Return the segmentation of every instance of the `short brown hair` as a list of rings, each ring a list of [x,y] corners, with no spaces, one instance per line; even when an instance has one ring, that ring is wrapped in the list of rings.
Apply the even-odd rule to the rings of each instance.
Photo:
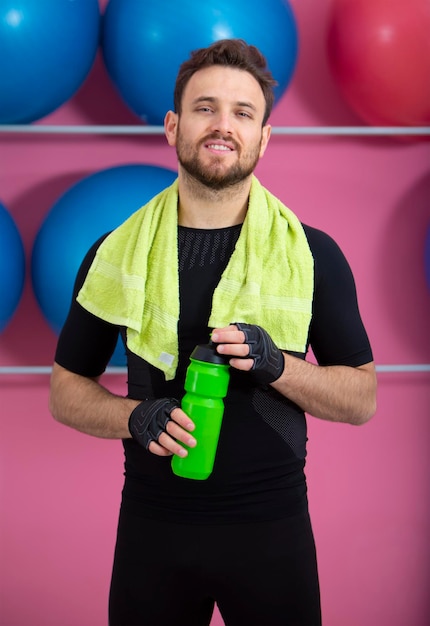
[[[277,84],[269,69],[265,58],[255,46],[249,45],[242,39],[223,39],[215,42],[207,47],[192,51],[189,59],[181,64],[177,77],[174,92],[174,104],[175,112],[180,114],[183,94],[185,87],[194,73],[201,69],[215,65],[231,67],[249,72],[257,81],[262,89],[266,104],[263,125],[268,121],[274,102],[274,94],[273,87]]]

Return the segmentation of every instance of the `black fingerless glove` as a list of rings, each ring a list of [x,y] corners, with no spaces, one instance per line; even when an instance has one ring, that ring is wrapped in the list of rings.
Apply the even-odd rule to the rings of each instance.
[[[277,380],[283,372],[284,368],[284,359],[282,351],[276,346],[268,333],[260,326],[243,323],[233,323],[245,334],[245,342],[249,348],[249,354],[242,358],[252,358],[254,361],[251,371],[258,383],[265,385],[269,384]]]
[[[170,419],[171,412],[176,408],[181,406],[175,398],[161,398],[152,400],[145,400],[135,407],[130,416],[128,426],[130,432],[134,440],[147,449],[152,441],[158,442],[158,439],[162,433],[166,431],[166,426]]]

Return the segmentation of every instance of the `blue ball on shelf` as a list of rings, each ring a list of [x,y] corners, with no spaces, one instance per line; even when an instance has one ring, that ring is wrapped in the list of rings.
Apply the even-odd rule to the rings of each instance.
[[[56,202],[46,216],[37,234],[32,251],[31,268],[33,290],[40,308],[50,327],[58,334],[65,321],[70,305],[76,274],[85,255],[98,238],[117,227],[133,213],[163,189],[173,183],[177,176],[177,172],[166,168],[151,165],[129,164],[105,169],[82,179],[66,191]],[[123,365],[124,350],[119,345],[110,364]]]
[[[278,83],[275,89],[275,103],[279,100],[289,85],[296,65],[298,49],[298,33],[294,14],[287,0],[248,0],[247,5],[229,0],[181,0],[166,0],[161,3],[157,0],[109,0],[103,19],[102,42],[103,57],[108,72],[126,105],[141,119],[151,125],[161,125],[167,111],[173,108],[173,88],[180,64],[189,57],[190,52],[224,38],[240,38],[260,49],[267,59],[268,65]]]
[[[7,124],[30,123],[47,115],[67,101],[81,85],[92,67],[99,46],[100,24],[101,19],[98,0],[44,0],[40,2],[33,0],[3,0],[0,9],[0,88],[1,92],[0,105],[0,123]]]
[[[6,328],[16,310],[22,295],[25,279],[25,257],[24,248],[20,234],[14,220],[4,205],[0,204],[0,292],[1,296],[0,301],[0,332]]]

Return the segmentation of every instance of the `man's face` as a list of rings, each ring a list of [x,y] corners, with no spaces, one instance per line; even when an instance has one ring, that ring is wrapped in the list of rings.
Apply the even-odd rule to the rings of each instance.
[[[180,118],[174,113],[167,114],[165,124],[167,137],[170,145],[175,145],[179,162],[186,172],[201,183],[213,189],[224,189],[242,181],[254,171],[259,159],[264,153],[270,134],[270,126],[261,127],[265,109],[265,102],[262,90],[257,81],[246,71],[220,66],[213,66],[198,71],[190,79],[184,91]]]

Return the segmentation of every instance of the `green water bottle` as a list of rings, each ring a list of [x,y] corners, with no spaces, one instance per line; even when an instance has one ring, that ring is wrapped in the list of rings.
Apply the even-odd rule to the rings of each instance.
[[[213,343],[196,346],[190,357],[190,364],[187,369],[185,383],[185,393],[180,406],[186,414],[193,420],[195,427],[193,434],[197,441],[197,445],[193,448],[187,448],[188,456],[184,458],[174,455],[172,459],[172,469],[175,474],[180,477],[198,480],[206,480],[212,472],[224,410],[224,404],[223,399],[226,395],[229,382],[229,370],[228,359],[218,354]]]

